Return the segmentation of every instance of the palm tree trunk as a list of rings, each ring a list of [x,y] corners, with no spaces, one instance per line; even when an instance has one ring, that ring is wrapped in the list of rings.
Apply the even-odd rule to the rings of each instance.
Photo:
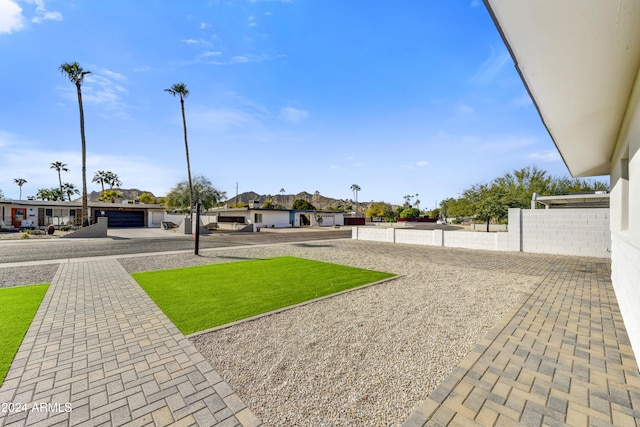
[[[86,143],[84,125],[84,117],[80,81],[76,82],[78,98],[80,118],[80,127],[82,146],[82,206],[81,221],[83,226],[89,225],[88,205],[87,194],[86,169]]]
[[[62,184],[61,179],[61,168],[58,168],[57,170],[59,178],[60,198],[61,196],[62,201],[64,201],[64,196]]]
[[[192,212],[194,207],[194,202],[193,198],[194,198],[190,166],[189,152],[187,138],[187,130],[185,112],[184,105],[184,101],[182,96],[180,96],[181,108],[182,111],[183,125],[186,157],[187,163],[188,176],[190,201],[190,217],[192,216]]]

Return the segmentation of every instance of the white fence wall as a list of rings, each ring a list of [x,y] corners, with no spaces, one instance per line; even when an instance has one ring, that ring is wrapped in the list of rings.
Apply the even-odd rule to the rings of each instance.
[[[387,227],[353,227],[352,232],[352,239],[384,242],[501,251],[518,251],[539,253],[586,256],[605,258],[610,257],[611,237],[609,229],[609,209],[577,209],[531,210],[509,209],[509,232],[486,233],[475,232],[411,229]]]
[[[555,209],[521,210],[521,239],[523,252],[600,257],[610,257],[611,241],[611,235],[609,225],[609,209],[595,208],[593,209]]]

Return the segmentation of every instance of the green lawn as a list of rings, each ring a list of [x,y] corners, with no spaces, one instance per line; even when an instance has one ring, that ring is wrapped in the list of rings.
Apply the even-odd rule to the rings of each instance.
[[[49,286],[48,284],[41,284],[37,285],[4,288],[0,288],[0,385],[3,381],[26,333]]]
[[[394,274],[372,271],[293,257],[272,258],[131,274],[134,278],[164,312],[185,335],[296,304],[395,276]]]

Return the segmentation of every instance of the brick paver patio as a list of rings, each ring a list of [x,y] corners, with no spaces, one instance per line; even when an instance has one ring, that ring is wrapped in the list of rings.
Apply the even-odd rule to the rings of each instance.
[[[599,426],[640,426],[640,377],[611,284],[609,260],[602,259],[420,247],[342,240],[332,243],[337,250],[357,251],[361,256],[392,255],[397,258],[416,257],[425,262],[442,263],[540,276],[540,282],[476,347],[426,399],[404,426],[540,426],[544,425]],[[66,426],[71,425],[262,425],[254,415],[132,279],[113,257],[99,260],[77,260],[61,264],[0,391],[0,402],[43,402],[60,404],[60,411],[0,413],[0,425]],[[65,413],[64,403],[71,403],[73,410]]]
[[[550,255],[548,266],[538,265],[538,273],[544,277],[522,304],[518,304],[475,348],[405,423],[404,427],[427,426],[543,426],[640,426],[640,375],[624,326],[610,278],[609,260],[558,256],[555,264]],[[506,262],[513,257],[505,255]]]
[[[159,425],[192,426],[255,426],[261,423],[192,345],[159,309],[115,259],[96,261],[79,261],[61,264],[0,390],[0,401],[26,404],[25,410],[0,413],[0,425],[11,426],[82,426],[119,425],[150,426]],[[33,403],[50,403],[54,406],[33,411]]]

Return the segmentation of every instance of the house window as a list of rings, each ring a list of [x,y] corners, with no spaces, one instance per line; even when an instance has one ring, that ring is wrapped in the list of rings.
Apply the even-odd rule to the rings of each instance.
[[[255,213],[254,216],[254,223],[262,223],[262,214],[260,213]]]

